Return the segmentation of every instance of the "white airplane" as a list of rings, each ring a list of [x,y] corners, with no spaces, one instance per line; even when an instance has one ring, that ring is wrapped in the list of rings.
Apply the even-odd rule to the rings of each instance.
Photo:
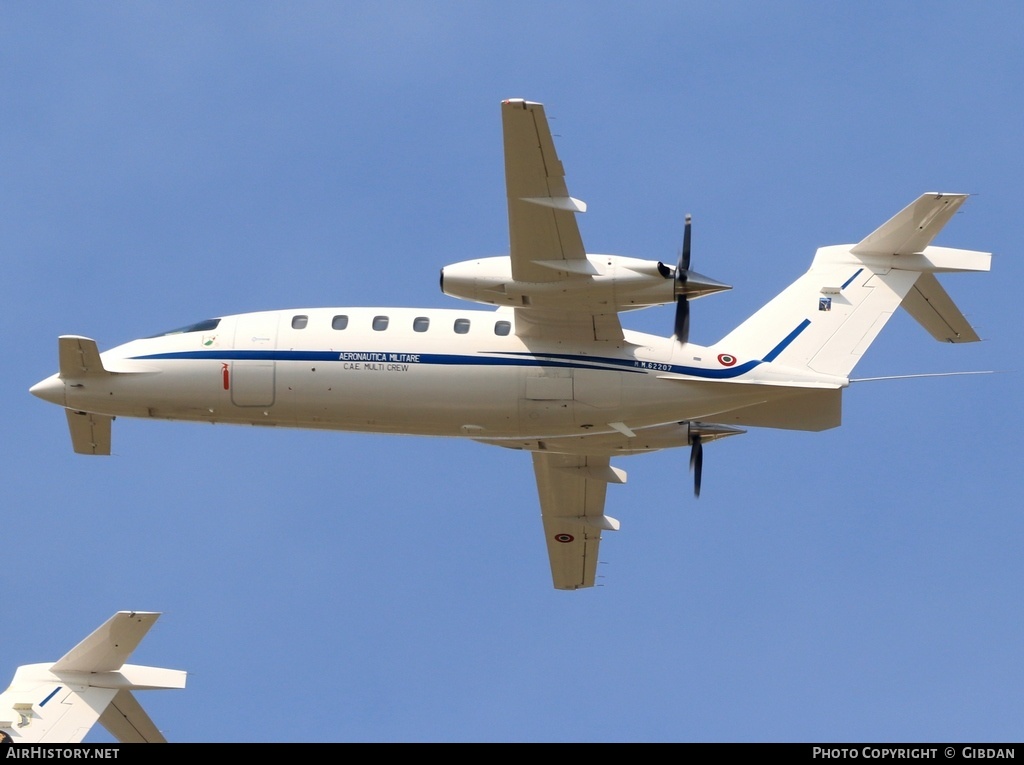
[[[808,272],[713,346],[689,343],[689,301],[730,287],[690,270],[690,216],[678,264],[585,252],[575,217],[586,205],[569,195],[542,105],[515,98],[501,103],[511,254],[448,265],[441,270],[442,292],[497,309],[307,308],[223,316],[124,344],[100,354],[94,339],[73,335],[59,337],[59,372],[31,387],[32,394],[65,408],[75,452],[110,454],[112,420],[118,416],[466,438],[531,453],[554,586],[567,590],[594,586],[601,532],[620,528],[604,511],[607,484],[625,482],[625,472],[609,463],[613,457],[689,445],[696,494],[700,492],[703,443],[744,432],[739,425],[817,431],[839,426],[841,394],[855,365],[895,310],[901,305],[937,339],[957,343],[980,339],[934,276],[942,271],[989,271],[991,254],[929,244],[965,200],[965,194],[926,193],[857,244],[820,247]],[[675,302],[675,334],[665,338],[622,329],[619,312]]]
[[[165,739],[131,692],[137,690],[185,688],[186,678],[184,671],[126,664],[127,659],[159,617],[159,613],[122,611],[117,613],[56,662],[25,665],[17,669],[10,687],[0,695],[0,743],[40,743],[71,744],[81,742],[97,720],[121,743],[166,743]]]

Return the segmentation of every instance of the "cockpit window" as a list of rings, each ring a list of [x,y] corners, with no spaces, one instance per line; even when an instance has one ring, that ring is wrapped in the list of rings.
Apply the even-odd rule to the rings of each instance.
[[[182,327],[150,336],[154,338],[158,337],[197,332],[208,332],[217,328],[221,320],[218,318],[216,319],[210,319],[206,320]]]

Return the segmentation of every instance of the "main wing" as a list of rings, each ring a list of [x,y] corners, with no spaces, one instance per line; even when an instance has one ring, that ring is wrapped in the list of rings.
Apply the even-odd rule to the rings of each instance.
[[[554,585],[556,589],[571,590],[595,586],[599,544],[602,530],[619,530],[618,521],[603,514],[608,482],[623,483],[626,473],[610,466],[608,457],[568,455],[533,451],[533,462],[540,498],[542,517]]]
[[[586,205],[568,194],[563,166],[557,154],[542,104],[512,98],[501,103],[509,226],[511,272],[514,281],[544,284],[557,291],[558,284],[590,279],[600,272],[587,258],[575,215],[586,211]],[[617,530],[618,522],[603,515],[607,482],[623,482],[626,474],[611,467],[607,457],[533,452],[533,460],[554,587],[569,590],[594,586],[601,530]],[[577,309],[535,308],[527,304],[516,307],[516,333],[527,342],[622,342],[623,334],[617,312],[599,313]]]
[[[589,279],[599,272],[587,258],[575,216],[586,210],[586,204],[568,195],[562,164],[558,158],[542,104],[516,99],[502,101],[502,115],[509,226],[511,270],[515,281],[552,284]],[[594,313],[575,310],[539,309],[525,305],[516,307],[516,333],[524,338],[559,340],[622,341],[623,335],[617,312]]]

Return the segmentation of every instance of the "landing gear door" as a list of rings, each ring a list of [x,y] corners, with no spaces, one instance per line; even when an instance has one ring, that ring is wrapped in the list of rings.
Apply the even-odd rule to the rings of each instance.
[[[240,316],[236,325],[234,346],[237,357],[231,362],[230,383],[232,403],[238,406],[268,407],[273,405],[275,397],[275,368],[274,353],[276,349],[277,327],[280,314],[269,312]]]

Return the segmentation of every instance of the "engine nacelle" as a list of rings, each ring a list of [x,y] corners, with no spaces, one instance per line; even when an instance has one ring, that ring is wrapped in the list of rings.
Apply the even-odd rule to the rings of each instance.
[[[501,306],[573,309],[600,313],[626,311],[674,302],[676,297],[675,269],[658,262],[613,255],[587,255],[590,273],[579,273],[584,269],[565,270],[566,277],[549,282],[523,282],[512,279],[510,257],[491,257],[461,262],[444,267],[441,272],[441,290],[447,295],[476,302]],[[556,262],[548,262],[543,264],[559,272]]]

